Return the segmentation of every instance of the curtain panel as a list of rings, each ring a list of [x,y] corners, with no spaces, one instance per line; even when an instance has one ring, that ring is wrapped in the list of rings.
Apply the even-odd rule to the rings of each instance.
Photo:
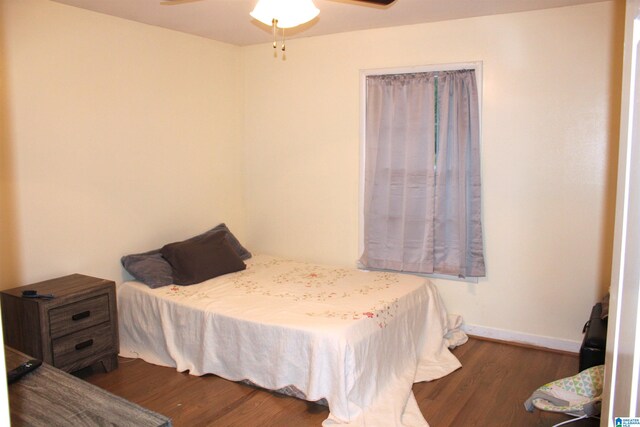
[[[368,268],[424,273],[434,273],[467,277],[485,276],[481,219],[478,99],[474,70],[456,71],[367,76],[365,169],[364,184],[364,250],[359,263]]]

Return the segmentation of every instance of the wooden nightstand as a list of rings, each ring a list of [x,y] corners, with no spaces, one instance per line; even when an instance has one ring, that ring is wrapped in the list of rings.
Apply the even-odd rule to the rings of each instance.
[[[113,281],[91,277],[79,274],[71,275],[0,292],[2,308],[2,318],[5,344],[67,372],[71,372],[101,362],[107,372],[117,368],[117,356],[119,348],[115,286]],[[28,298],[22,297],[23,290],[36,290],[38,294],[54,294],[54,299]]]

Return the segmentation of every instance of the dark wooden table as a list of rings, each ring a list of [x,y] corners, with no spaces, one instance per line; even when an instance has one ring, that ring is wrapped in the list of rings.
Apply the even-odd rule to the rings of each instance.
[[[172,425],[170,419],[112,394],[47,364],[43,363],[40,367],[8,386],[11,423],[13,427],[20,426],[45,426],[49,427],[64,426],[105,426],[168,427]],[[27,355],[5,346],[6,368],[10,370],[31,358]]]

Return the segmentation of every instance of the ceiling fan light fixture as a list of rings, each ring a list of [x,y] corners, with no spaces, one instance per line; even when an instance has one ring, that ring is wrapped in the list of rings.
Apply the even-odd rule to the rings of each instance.
[[[259,0],[250,15],[255,19],[267,25],[271,26],[275,24],[279,28],[292,28],[312,20],[319,14],[319,9],[317,9],[312,0]]]

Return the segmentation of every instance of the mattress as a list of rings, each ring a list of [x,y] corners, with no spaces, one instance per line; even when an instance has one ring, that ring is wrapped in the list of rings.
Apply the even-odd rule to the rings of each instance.
[[[150,363],[172,367],[195,375],[214,374],[233,381],[248,381],[272,391],[292,386],[312,402],[325,398],[331,413],[322,425],[369,426],[428,426],[420,411],[412,391],[412,383],[437,379],[462,366],[446,345],[447,315],[434,284],[419,276],[382,272],[371,272],[305,263],[258,254],[247,261],[247,270],[222,276],[191,286],[169,286],[153,290],[140,282],[124,282],[117,288],[121,356],[141,358]]]

